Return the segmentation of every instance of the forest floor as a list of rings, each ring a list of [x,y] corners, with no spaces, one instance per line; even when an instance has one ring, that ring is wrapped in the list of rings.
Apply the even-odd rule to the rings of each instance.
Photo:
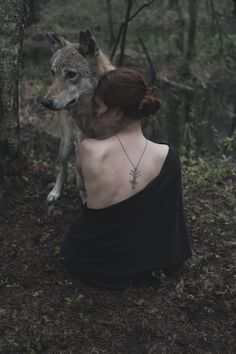
[[[64,354],[74,353],[89,354],[96,353],[119,354],[212,353],[235,353],[235,331],[236,327],[235,314],[235,250],[236,242],[234,237],[236,204],[234,194],[236,179],[235,167],[230,159],[224,159],[215,164],[201,160],[183,161],[183,184],[187,224],[192,244],[193,256],[177,273],[170,275],[159,272],[146,282],[117,291],[103,289],[87,286],[71,276],[64,267],[60,255],[60,247],[79,210],[79,203],[73,177],[65,188],[62,198],[54,205],[49,205],[44,201],[53,181],[54,167],[44,158],[37,160],[32,158],[5,159],[0,165],[0,199],[1,203],[0,226],[0,353],[32,353]]]

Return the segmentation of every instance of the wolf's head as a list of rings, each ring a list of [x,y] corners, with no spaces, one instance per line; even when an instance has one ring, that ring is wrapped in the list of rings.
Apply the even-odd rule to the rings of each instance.
[[[57,34],[50,32],[47,33],[47,37],[52,46],[53,54],[51,61],[51,69],[53,76],[53,82],[48,92],[42,99],[42,104],[47,108],[54,110],[69,109],[73,109],[78,102],[79,99],[84,95],[92,95],[98,78],[107,70],[112,67],[100,49],[95,39],[89,30],[80,31],[79,43],[72,43]]]

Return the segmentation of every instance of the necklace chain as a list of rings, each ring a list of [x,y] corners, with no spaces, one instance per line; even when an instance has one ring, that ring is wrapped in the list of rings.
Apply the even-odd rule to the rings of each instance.
[[[141,174],[139,170],[138,172],[138,168],[142,158],[146,150],[147,146],[147,138],[146,140],[144,149],[136,166],[134,164],[126,150],[120,139],[118,135],[116,133],[116,136],[120,144],[128,159],[132,165],[134,169],[132,171],[132,168],[130,173],[132,177],[132,180],[130,180],[131,185],[132,183],[132,188],[134,189],[136,184],[138,183],[137,180],[137,179]]]
[[[146,140],[144,149],[138,162],[136,166],[134,164],[127,152],[118,135],[116,133],[116,136],[118,140],[126,155],[132,165],[135,169],[138,169],[138,167],[140,163],[146,149],[147,145],[147,138]]]

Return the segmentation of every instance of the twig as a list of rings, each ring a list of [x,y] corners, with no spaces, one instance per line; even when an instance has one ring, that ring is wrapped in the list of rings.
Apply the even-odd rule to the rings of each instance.
[[[138,39],[146,56],[146,57],[151,69],[151,80],[150,80],[152,84],[156,83],[157,80],[156,76],[156,72],[152,61],[150,56],[144,43],[141,37],[138,38]]]
[[[112,60],[116,52],[120,39],[121,35],[123,31],[124,25],[124,20],[120,25],[120,26],[117,38],[115,44],[114,48],[113,49],[112,53],[110,57],[110,60]]]
[[[123,46],[125,45],[125,41],[128,27],[128,23],[135,18],[142,9],[150,5],[156,1],[157,0],[152,0],[142,5],[134,14],[130,16],[130,12],[133,4],[131,0],[128,1],[128,2],[126,14],[126,18],[125,19],[120,25],[119,31],[116,40],[110,59],[111,60],[114,58],[118,45],[120,41],[121,35],[123,34],[122,40]],[[119,64],[121,60],[122,61],[123,61],[123,57],[122,54],[120,54]],[[121,49],[121,53],[122,53],[122,47]],[[125,33],[122,32],[125,30]]]

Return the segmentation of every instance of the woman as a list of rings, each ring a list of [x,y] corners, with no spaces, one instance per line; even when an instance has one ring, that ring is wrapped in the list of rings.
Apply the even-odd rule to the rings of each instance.
[[[115,132],[112,136],[104,140],[86,139],[80,144],[77,153],[78,185],[83,203],[81,214],[78,221],[73,225],[71,232],[64,245],[63,252],[67,265],[80,279],[95,285],[110,288],[120,288],[136,280],[141,279],[154,270],[170,268],[178,266],[191,255],[183,213],[181,183],[180,161],[177,153],[174,148],[165,144],[156,144],[145,138],[141,129],[141,119],[160,110],[160,103],[154,92],[154,88],[148,85],[140,74],[132,69],[124,68],[119,68],[105,74],[100,80],[97,87],[94,100],[94,110],[99,124],[104,128]]]

